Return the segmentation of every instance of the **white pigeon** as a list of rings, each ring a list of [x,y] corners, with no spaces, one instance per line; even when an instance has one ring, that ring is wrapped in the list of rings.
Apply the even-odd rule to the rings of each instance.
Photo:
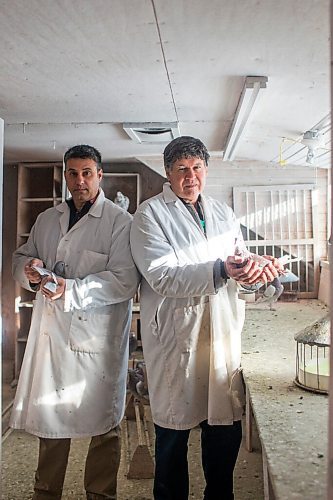
[[[116,194],[116,196],[113,201],[114,201],[114,203],[125,210],[128,210],[129,204],[130,203],[129,198],[120,191],[119,190]]]

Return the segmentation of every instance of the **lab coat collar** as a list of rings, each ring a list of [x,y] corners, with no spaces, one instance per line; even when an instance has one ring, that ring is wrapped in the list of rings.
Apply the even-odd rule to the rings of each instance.
[[[205,238],[205,234],[195,221],[192,215],[181,199],[172,191],[170,183],[166,182],[163,186],[163,197],[166,204],[170,203],[174,203],[175,207],[180,210],[187,219],[191,223],[195,226],[202,236]],[[201,193],[201,203],[204,198]]]
[[[105,200],[105,196],[104,192],[101,187],[100,189],[99,187],[99,194],[96,199],[96,200],[89,211],[89,214],[94,216],[99,218],[102,214],[103,205]],[[66,213],[68,212],[69,208],[66,202],[65,201],[55,207],[59,212]]]
[[[180,201],[176,194],[172,191],[171,186],[169,182],[165,182],[163,186],[163,195],[165,203],[168,203]]]
[[[69,210],[68,204],[64,200],[64,202],[60,204],[55,207],[61,214],[60,219],[60,223],[62,235],[66,234],[68,232]],[[86,215],[90,215],[94,217],[102,217],[103,206],[105,201],[105,195],[103,190],[99,187],[99,194],[95,202],[92,206],[90,210]],[[81,226],[81,221],[87,216],[84,216],[81,220],[76,223],[71,229],[76,229]]]

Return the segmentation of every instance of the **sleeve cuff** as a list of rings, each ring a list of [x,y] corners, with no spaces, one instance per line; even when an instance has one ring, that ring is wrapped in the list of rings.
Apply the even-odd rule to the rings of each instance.
[[[224,265],[223,261],[221,259],[217,259],[214,264],[213,272],[214,284],[216,292],[219,288],[220,288],[226,284],[226,280],[229,278],[225,272]],[[222,272],[221,274],[222,267],[224,272],[222,276]]]
[[[39,290],[40,286],[40,282],[38,283],[33,283],[29,281],[29,287],[30,287],[32,291],[37,292]]]
[[[225,269],[224,261],[220,260],[220,274],[221,278],[225,280],[229,279],[229,277],[226,272]]]

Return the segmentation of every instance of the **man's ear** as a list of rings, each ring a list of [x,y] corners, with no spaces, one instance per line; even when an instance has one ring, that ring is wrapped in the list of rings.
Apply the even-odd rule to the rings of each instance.
[[[100,181],[101,181],[101,180],[103,177],[103,171],[104,170],[100,169],[98,171],[98,177]]]
[[[170,180],[169,169],[165,168],[165,173],[168,180]]]

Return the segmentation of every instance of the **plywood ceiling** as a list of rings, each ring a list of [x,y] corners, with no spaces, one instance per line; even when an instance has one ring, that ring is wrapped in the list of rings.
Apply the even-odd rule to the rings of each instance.
[[[60,160],[65,150],[73,144],[88,143],[100,149],[105,161],[125,160],[136,158],[159,158],[165,144],[137,144],[127,136],[122,127],[123,122],[179,122],[181,134],[201,137],[215,157],[222,155],[227,135],[231,125],[246,75],[268,76],[267,88],[263,91],[237,152],[237,158],[264,161],[279,161],[280,146],[291,146],[283,138],[297,140],[329,113],[330,66],[329,45],[329,0],[14,0],[2,0],[0,4],[0,115],[5,121],[5,158],[6,162]],[[328,125],[325,148],[330,149],[329,129]],[[328,166],[327,156],[322,166]]]

